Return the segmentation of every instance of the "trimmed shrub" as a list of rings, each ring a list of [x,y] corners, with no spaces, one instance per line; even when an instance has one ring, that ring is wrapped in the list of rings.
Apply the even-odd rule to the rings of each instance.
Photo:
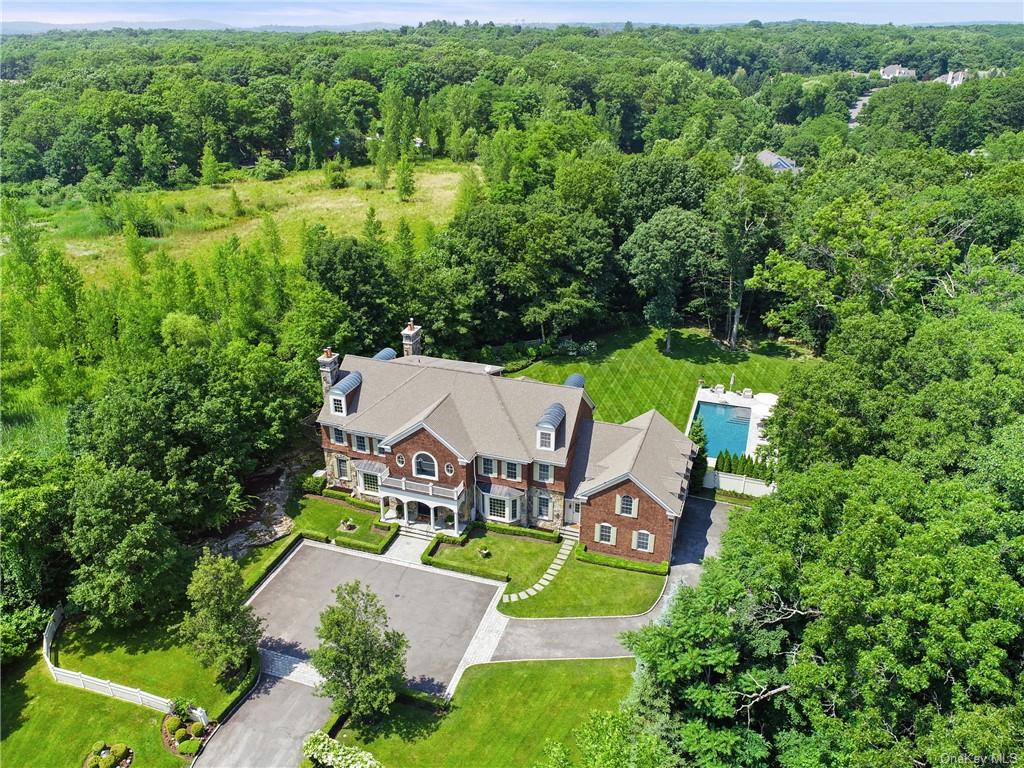
[[[192,756],[197,755],[203,743],[197,739],[189,739],[179,744],[178,748],[179,754],[183,755]]]
[[[183,727],[176,730],[174,734],[175,741],[180,744],[190,738],[189,734],[186,728]]]
[[[421,555],[421,563],[431,566],[452,571],[494,580],[507,582],[511,579],[508,573],[489,568],[484,564],[467,564],[455,563],[438,559],[433,557],[441,543],[448,543],[461,546],[465,545],[467,538],[466,534],[458,538],[438,533]]]
[[[101,758],[95,754],[91,754],[86,762],[86,768],[100,768],[100,764]]]
[[[558,543],[561,539],[561,534],[556,531],[550,531],[522,526],[514,526],[490,522],[481,523],[480,521],[475,521],[469,525],[474,528],[481,526],[487,531],[508,535],[525,537],[538,539]]]
[[[93,744],[91,748],[91,753],[98,754],[104,750],[107,746],[106,742],[102,741],[98,741]]]
[[[387,532],[381,540],[375,543],[371,543],[346,537],[343,533],[336,535],[334,542],[336,545],[376,554],[382,553],[393,541],[398,534],[400,526],[396,523],[391,523],[384,528]],[[380,525],[372,526],[377,529],[381,529]]]
[[[203,734],[204,730],[204,725],[200,722],[194,722],[189,725],[188,728],[189,733],[194,737],[198,737]]]
[[[298,477],[297,485],[304,493],[322,494],[326,487],[327,479],[325,474],[319,477],[315,476],[311,473]]]
[[[173,735],[181,726],[182,723],[181,718],[176,715],[171,715],[166,721],[166,729],[168,733]]]
[[[371,502],[356,498],[345,492],[332,489],[324,489],[321,495],[330,498],[345,501],[356,507],[362,508],[379,513],[379,505]]]
[[[114,768],[118,764],[115,760],[112,755],[108,755],[99,759],[99,768]]]
[[[191,705],[191,701],[183,697],[174,698],[172,703],[174,712],[177,716],[183,720],[188,718]]]
[[[117,743],[110,746],[110,754],[114,759],[115,764],[124,760],[128,755],[128,748],[126,744],[122,743]]]
[[[575,546],[575,558],[582,562],[639,572],[663,576],[669,574],[669,564],[667,560],[657,563],[630,560],[600,553],[590,552],[585,545],[580,542]]]
[[[251,591],[261,583],[267,574],[271,572],[278,565],[292,552],[295,544],[302,539],[302,534],[298,532],[294,532],[289,535],[288,544],[273,558],[259,574],[250,577],[245,584],[246,588]]]

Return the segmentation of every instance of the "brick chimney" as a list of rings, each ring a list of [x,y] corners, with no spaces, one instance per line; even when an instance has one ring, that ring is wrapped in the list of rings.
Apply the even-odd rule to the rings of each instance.
[[[338,381],[340,369],[340,356],[334,353],[330,347],[325,347],[322,355],[318,358],[318,362],[322,384],[322,389],[324,398],[326,401],[328,390]]]
[[[413,318],[410,318],[407,325],[401,332],[402,338],[403,356],[422,355],[421,326],[414,324]]]

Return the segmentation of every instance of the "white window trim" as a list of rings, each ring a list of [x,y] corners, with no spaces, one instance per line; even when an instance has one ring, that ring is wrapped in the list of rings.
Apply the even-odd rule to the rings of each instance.
[[[338,427],[331,426],[329,434],[331,443],[338,445],[345,445],[346,443],[344,430]]]
[[[399,468],[404,468],[406,464],[406,459],[404,454],[397,454],[395,459],[396,463]]]
[[[444,470],[447,477],[452,477],[455,473],[455,467],[450,461],[445,464]]]
[[[360,491],[366,493],[373,495],[380,495],[380,476],[370,472],[359,472],[358,475]],[[367,474],[377,478],[378,487],[376,491],[365,488],[365,478]]]
[[[349,475],[348,474],[349,461],[348,457],[342,454],[335,457],[335,468],[338,478],[347,480]],[[342,472],[342,466],[344,466],[344,472]]]
[[[498,460],[491,457],[480,456],[479,458],[478,467],[479,475],[487,477],[498,477]],[[492,462],[492,472],[488,473],[484,468],[486,460]]]
[[[489,494],[481,492],[482,505],[484,514],[487,519],[511,524],[519,521],[522,512],[521,497],[517,496],[513,497],[499,496],[495,494]],[[490,505],[491,499],[497,499],[503,501],[505,505],[506,517],[499,517],[491,514],[490,509]]]
[[[552,515],[552,497],[546,493],[539,493],[536,497],[537,507],[536,518],[544,520],[550,520]],[[546,514],[541,514],[541,501],[547,501],[547,510]]]
[[[554,465],[543,462],[534,462],[534,481],[542,483],[550,483],[554,481],[555,471]],[[549,470],[549,476],[546,480],[541,478],[540,471],[540,466],[546,466]]]
[[[433,455],[426,451],[419,451],[414,454],[412,461],[412,472],[414,477],[436,481],[438,480],[438,471],[439,469],[437,460]],[[417,459],[421,456],[426,456],[430,458],[434,466],[434,472],[432,475],[422,474],[418,471],[417,464]]]
[[[613,547],[616,543],[617,537],[617,528],[609,523],[604,522],[595,524],[594,535],[594,539],[595,543]],[[602,541],[601,536],[601,532],[606,526],[610,531],[609,541]]]
[[[639,499],[637,497],[630,494],[616,495],[616,514],[626,517],[637,518],[638,516]],[[622,512],[622,502],[623,498],[631,498],[631,512]]]
[[[365,435],[352,435],[351,447],[356,451],[362,453],[369,453],[371,446],[370,438]],[[358,445],[360,439],[365,440],[364,448],[359,448]]]
[[[522,479],[522,475],[519,464],[515,462],[503,462],[503,477],[507,480],[518,481]],[[515,475],[513,478],[509,473],[509,467],[515,467]]]
[[[347,403],[345,397],[338,398],[332,396],[331,410],[333,414],[338,415],[347,416]],[[340,402],[341,410],[337,407]]]
[[[632,532],[632,549],[649,553],[653,553],[654,550],[655,534],[646,530],[640,530]],[[647,548],[640,547],[638,541],[640,534],[645,534],[648,538],[648,544]]]
[[[554,451],[556,447],[555,431],[550,430],[537,429],[537,449],[540,450]],[[550,446],[542,446],[542,435],[546,435],[550,437]]]

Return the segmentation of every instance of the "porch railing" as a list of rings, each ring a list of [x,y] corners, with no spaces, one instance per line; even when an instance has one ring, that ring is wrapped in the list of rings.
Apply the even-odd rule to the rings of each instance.
[[[457,500],[462,496],[465,490],[465,483],[460,483],[457,487],[453,488],[428,482],[413,481],[402,477],[383,477],[380,482],[381,489],[392,489],[434,497]]]

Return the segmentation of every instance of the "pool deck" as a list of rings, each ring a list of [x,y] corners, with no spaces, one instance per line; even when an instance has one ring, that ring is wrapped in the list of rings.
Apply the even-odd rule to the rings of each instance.
[[[688,435],[699,403],[704,402],[748,408],[751,414],[745,453],[753,456],[757,447],[767,443],[762,432],[762,421],[770,415],[778,399],[777,395],[770,393],[755,393],[749,397],[739,393],[726,390],[719,392],[711,387],[699,386],[687,422],[686,432]],[[709,466],[714,466],[714,459],[709,458]]]

